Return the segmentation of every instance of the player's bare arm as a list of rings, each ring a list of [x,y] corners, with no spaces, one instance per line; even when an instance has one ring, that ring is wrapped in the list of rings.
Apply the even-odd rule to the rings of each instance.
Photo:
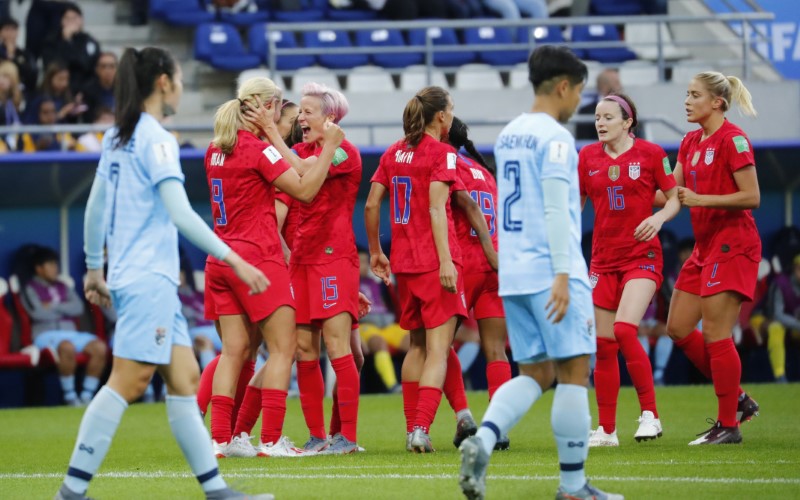
[[[757,209],[760,204],[760,191],[755,166],[751,165],[735,171],[733,175],[738,191],[734,193],[722,195],[704,195],[698,194],[686,188],[679,188],[679,197],[682,204],[689,207],[699,207],[735,210]]]
[[[381,203],[387,192],[386,187],[379,183],[373,181],[365,206],[365,221],[370,257],[370,266],[373,273],[382,280],[388,287],[391,283],[390,275],[391,275],[390,263],[383,251],[381,247],[379,230],[380,226],[380,209]]]
[[[457,289],[457,271],[453,262],[449,246],[448,235],[448,229],[446,205],[449,199],[449,186],[447,183],[435,181],[430,184],[430,209],[431,225],[435,244],[440,264],[440,282],[445,289],[452,293],[456,293]]]
[[[471,196],[465,190],[455,191],[454,197],[457,206],[465,213],[470,224],[475,231],[478,237],[485,256],[493,270],[498,270],[498,259],[496,250],[494,248],[488,226],[484,215],[479,206]]]
[[[678,188],[674,187],[663,194],[666,200],[663,208],[651,216],[642,221],[637,227],[634,232],[634,238],[638,241],[644,242],[652,240],[657,235],[664,223],[674,218],[680,210],[681,204],[678,198]]]
[[[307,203],[312,202],[327,177],[336,150],[344,139],[344,131],[335,124],[328,122],[324,134],[324,145],[320,155],[316,160],[314,167],[301,177],[294,169],[287,170],[274,181],[274,185],[294,198]],[[297,157],[292,152],[289,156]]]

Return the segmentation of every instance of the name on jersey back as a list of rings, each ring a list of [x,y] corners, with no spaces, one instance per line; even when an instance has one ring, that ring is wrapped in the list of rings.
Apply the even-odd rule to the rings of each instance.
[[[532,135],[525,135],[507,134],[499,136],[496,145],[496,149],[518,149],[520,148],[531,149],[535,148],[537,141],[537,137]]]

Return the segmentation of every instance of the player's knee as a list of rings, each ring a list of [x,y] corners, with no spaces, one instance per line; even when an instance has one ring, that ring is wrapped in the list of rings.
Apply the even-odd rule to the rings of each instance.
[[[507,359],[505,351],[505,343],[493,342],[491,343],[484,343],[483,347],[483,351],[486,358],[487,362],[500,361],[504,361]]]
[[[388,346],[386,342],[383,338],[377,335],[371,337],[367,343],[370,352],[375,353],[379,351],[383,351],[388,350]]]
[[[105,360],[108,350],[106,344],[98,340],[96,340],[89,343],[84,350],[89,357],[93,359],[101,360]]]
[[[75,347],[73,343],[69,341],[63,341],[58,345],[57,349],[59,357],[63,360],[68,359],[66,358],[74,359],[76,355],[76,351]]]
[[[194,339],[193,343],[196,350],[201,351],[214,350],[213,342],[207,337],[203,335],[199,335]]]

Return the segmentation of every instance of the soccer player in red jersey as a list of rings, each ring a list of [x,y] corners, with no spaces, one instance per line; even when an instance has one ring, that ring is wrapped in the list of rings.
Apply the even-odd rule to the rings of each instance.
[[[758,413],[758,405],[740,389],[741,363],[732,338],[732,330],[737,321],[742,301],[751,301],[756,287],[758,267],[761,259],[761,241],[751,210],[760,206],[760,194],[752,147],[745,133],[726,119],[725,113],[735,102],[746,115],[756,116],[750,93],[738,78],[715,72],[704,72],[696,75],[690,82],[684,102],[688,121],[701,127],[685,135],[680,145],[675,173],[680,202],[689,208],[696,241],[694,251],[680,271],[672,298],[667,325],[668,333],[700,371],[712,380],[718,401],[718,415],[715,425],[690,445],[739,443],[743,440],[739,425]],[[703,332],[695,329],[701,319]]]
[[[365,207],[365,220],[373,272],[389,284],[391,271],[396,274],[400,314],[399,325],[410,332],[411,345],[404,361],[401,375],[407,426],[407,449],[419,452],[434,452],[429,435],[429,429],[441,400],[448,357],[458,318],[467,317],[462,276],[459,270],[462,261],[449,201],[451,188],[457,181],[457,156],[454,148],[440,141],[446,137],[453,119],[453,103],[448,93],[440,87],[426,87],[419,91],[406,105],[403,116],[404,138],[391,145],[381,157]],[[381,247],[379,236],[381,202],[388,192],[392,211],[391,227],[392,239],[392,268]]]
[[[590,199],[595,211],[595,227],[592,245],[592,258],[589,270],[597,329],[597,350],[594,376],[600,424],[590,437],[589,446],[619,446],[616,428],[616,409],[620,383],[618,353],[621,349],[638,396],[641,412],[638,429],[633,437],[638,441],[656,439],[663,434],[657,409],[651,363],[638,338],[639,324],[663,278],[663,254],[657,234],[665,222],[674,218],[680,209],[676,186],[667,155],[661,147],[632,135],[638,123],[635,104],[628,95],[611,93],[596,105],[595,124],[599,141],[580,150],[578,168],[582,202]],[[668,197],[664,208],[653,215],[653,200],[658,189]]]
[[[233,275],[211,257],[206,263],[206,316],[219,322],[223,348],[213,380],[211,430],[217,456],[255,456],[256,450],[247,440],[240,437],[231,438],[231,416],[234,405],[234,395],[243,365],[250,357],[250,324],[257,324],[270,352],[262,387],[262,406],[265,424],[262,428],[262,443],[275,442],[280,438],[285,412],[285,401],[296,344],[294,307],[289,276],[283,257],[275,219],[274,192],[276,187],[301,200],[310,201],[318,192],[327,175],[330,162],[344,136],[339,127],[329,124],[324,135],[325,146],[321,150],[315,165],[300,176],[273,146],[260,140],[261,131],[250,116],[260,110],[272,120],[280,101],[280,91],[270,79],[254,78],[243,82],[236,98],[222,105],[215,114],[215,137],[206,154],[205,163],[211,196],[215,233],[224,241],[244,254],[272,279],[273,292],[264,296],[252,296],[235,281]]]

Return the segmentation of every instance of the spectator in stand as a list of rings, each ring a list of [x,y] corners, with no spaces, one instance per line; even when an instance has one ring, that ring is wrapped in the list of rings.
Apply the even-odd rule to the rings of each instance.
[[[51,64],[47,68],[36,99],[28,100],[23,121],[30,124],[38,123],[39,100],[47,99],[54,102],[57,114],[56,123],[75,123],[80,122],[87,108],[83,101],[83,95],[78,93],[74,98],[69,86],[70,74],[68,69],[63,62],[58,61]]]
[[[36,63],[36,59],[25,49],[17,45],[19,26],[18,22],[12,18],[5,18],[0,24],[0,60],[8,60],[13,62],[17,67],[19,75],[18,79],[22,82],[26,95],[30,95],[35,91],[38,77],[38,67]]]
[[[89,34],[83,31],[83,19],[82,12],[76,3],[67,3],[62,14],[60,31],[51,35],[44,47],[42,57],[45,67],[57,60],[63,61],[69,70],[70,75],[69,86],[73,93],[79,92],[92,78],[95,73],[95,68],[101,52],[99,42]]]
[[[181,269],[180,274],[180,285],[177,292],[182,305],[182,313],[186,318],[189,329],[189,334],[192,339],[195,352],[198,357],[201,371],[216,357],[216,353],[222,350],[222,343],[213,321],[207,320],[205,316],[204,301],[204,294],[198,291],[188,282],[186,272]]]
[[[369,255],[365,250],[359,248],[360,270],[360,291],[372,303],[370,312],[359,320],[359,328],[364,354],[373,354],[375,369],[387,389],[392,392],[396,392],[400,389],[391,356],[390,348],[396,352],[408,352],[409,338],[408,331],[404,330],[397,324],[395,315],[390,306],[387,286],[370,272]]]
[[[483,0],[483,6],[488,10],[496,14],[505,19],[519,19],[523,16],[534,18],[548,18],[549,16],[546,0]]]
[[[67,2],[63,0],[32,0],[31,6],[26,19],[26,41],[25,46],[36,61],[41,56],[46,42],[50,35],[60,30],[62,14]]]
[[[24,287],[24,305],[31,319],[34,345],[41,350],[50,349],[59,372],[65,403],[72,406],[81,406],[89,403],[99,385],[99,381],[106,364],[107,347],[96,335],[77,331],[76,320],[84,311],[84,306],[74,289],[59,280],[58,254],[54,250],[47,248],[41,248],[33,255],[34,276]],[[86,353],[89,358],[81,392],[79,397],[75,386],[76,358],[77,353]]]
[[[40,132],[38,133],[24,133],[19,146],[22,152],[31,153],[35,152],[48,151],[77,150],[78,145],[73,136],[69,133]],[[33,124],[44,125],[57,125],[57,120],[56,103],[51,99],[46,97],[37,101],[35,110],[37,117],[37,121]]]
[[[87,109],[87,118],[93,122],[96,120],[98,112],[103,108],[109,109],[113,112],[115,108],[114,87],[117,65],[117,56],[111,52],[102,52],[96,63],[94,77],[90,80],[84,88],[82,93]]]
[[[0,64],[0,126],[8,126],[20,124],[20,118],[18,113],[22,98],[19,86],[19,80],[17,68],[13,62],[3,60]],[[6,134],[0,138],[0,153],[16,150],[17,144],[17,136],[14,134]]]
[[[363,0],[367,5],[374,10],[379,11],[382,16],[388,19],[395,20],[414,20],[420,18],[448,18],[448,3],[453,0]]]
[[[612,93],[619,93],[623,90],[619,75],[619,71],[614,68],[606,68],[598,74],[596,79],[597,99],[587,104],[580,107],[578,113],[580,115],[588,115],[594,118],[597,104],[607,96]],[[597,140],[597,133],[594,121],[576,124],[575,136],[577,140]]]
[[[78,138],[76,149],[89,152],[100,152],[102,149],[102,139],[105,131],[97,131],[95,132],[87,132]],[[97,116],[93,122],[94,125],[110,126],[114,124],[114,113],[111,109],[104,107],[100,107],[96,113]]]

